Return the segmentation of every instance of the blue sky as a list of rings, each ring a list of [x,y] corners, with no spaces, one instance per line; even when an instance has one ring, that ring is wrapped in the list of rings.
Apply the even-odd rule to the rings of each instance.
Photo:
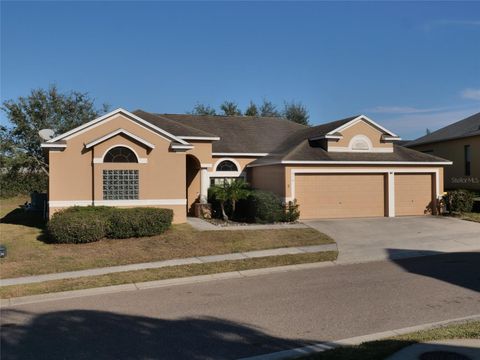
[[[433,130],[480,111],[480,3],[470,2],[461,3],[431,2],[416,3],[386,2],[176,2],[1,2],[1,101],[28,94],[31,89],[56,84],[60,89],[87,91],[100,103],[108,103],[113,108],[119,107],[169,113],[180,113],[190,110],[197,101],[217,106],[225,100],[234,100],[244,109],[250,100],[259,102],[265,97],[280,105],[285,100],[302,101],[309,109],[312,123],[317,124],[356,114],[363,113],[405,138],[413,138],[424,134],[427,127]],[[1,122],[7,121],[2,113]]]

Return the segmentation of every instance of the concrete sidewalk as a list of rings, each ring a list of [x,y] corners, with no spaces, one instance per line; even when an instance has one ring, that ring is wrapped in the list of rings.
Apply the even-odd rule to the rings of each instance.
[[[329,244],[299,247],[291,247],[272,249],[226,254],[174,259],[155,262],[141,263],[117,266],[98,268],[76,271],[46,274],[42,275],[3,279],[0,280],[0,286],[5,286],[27,284],[55,280],[78,278],[81,277],[102,275],[121,272],[160,268],[172,266],[208,263],[223,261],[249,259],[274,256],[321,252],[326,251],[337,251],[337,244]]]
[[[217,226],[209,222],[199,218],[191,217],[187,217],[187,223],[197,230],[202,231],[221,231],[225,230],[230,231],[253,230],[259,230],[282,229],[298,229],[307,228],[310,227],[302,223],[288,224],[251,224],[243,225],[221,226]]]
[[[435,353],[438,359],[458,359],[467,358],[470,360],[480,360],[480,339],[450,339],[446,340],[434,341],[416,344],[406,347],[385,360],[420,360],[423,354],[428,353]],[[432,354],[430,358],[434,358]],[[446,356],[449,354],[450,357]]]

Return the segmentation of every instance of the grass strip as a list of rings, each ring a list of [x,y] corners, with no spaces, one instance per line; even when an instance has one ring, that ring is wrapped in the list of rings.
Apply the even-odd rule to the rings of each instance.
[[[320,262],[325,261],[332,261],[337,258],[338,252],[334,251],[275,256],[200,264],[174,266],[163,268],[123,272],[97,276],[84,277],[72,279],[57,280],[31,284],[6,286],[0,288],[0,298],[4,299],[24,296],[91,288],[166,279],[177,278],[218,273],[280,266],[296,264]]]
[[[382,360],[407,346],[422,342],[446,339],[480,339],[480,321],[469,322],[446,325],[432,329],[415,332],[386,339],[382,340],[366,342],[359,345],[342,347],[330,350],[303,358],[301,359],[316,360],[349,360],[353,359],[360,360]]]

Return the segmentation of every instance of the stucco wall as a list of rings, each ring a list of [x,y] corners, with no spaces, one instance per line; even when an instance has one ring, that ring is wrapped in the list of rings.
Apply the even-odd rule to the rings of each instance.
[[[74,137],[67,138],[67,148],[63,151],[49,151],[50,165],[49,201],[54,203],[60,201],[92,201],[103,200],[103,179],[102,174],[104,169],[139,169],[139,200],[185,200],[186,196],[185,191],[186,176],[185,153],[169,151],[170,141],[149,130],[129,120],[120,114],[116,114],[109,121],[90,129]],[[93,158],[102,156],[106,149],[115,145],[127,145],[135,149],[138,154],[149,159],[147,163],[93,163]],[[84,145],[120,128],[121,128],[155,145],[155,149],[149,150],[142,144],[122,135],[118,135],[97,145],[92,149],[85,149]],[[175,208],[175,222],[185,222],[185,205],[163,205],[156,207]],[[55,211],[55,206],[51,205],[51,211]]]
[[[275,193],[279,196],[283,198],[285,197],[285,167],[282,165],[270,165],[272,166],[253,167],[249,169],[248,176],[251,186],[256,189],[270,191]]]
[[[337,141],[331,139],[328,143],[328,147],[329,149],[337,147],[348,147],[351,140],[354,136],[359,135],[364,135],[368,137],[372,143],[373,147],[380,148],[389,149],[393,149],[393,146],[391,142],[382,142],[381,139],[383,132],[375,128],[363,121],[361,121],[341,131],[343,138]]]
[[[480,136],[472,137],[429,144],[412,147],[412,149],[425,152],[452,161],[453,164],[445,167],[445,189],[465,189],[480,190]],[[471,145],[471,176],[465,176],[464,148],[465,145]]]

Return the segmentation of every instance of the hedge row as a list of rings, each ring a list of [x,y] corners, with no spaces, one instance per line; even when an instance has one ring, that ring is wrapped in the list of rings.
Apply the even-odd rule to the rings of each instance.
[[[447,207],[448,211],[453,212],[471,212],[474,204],[474,197],[475,197],[474,193],[468,190],[453,190],[448,192],[444,197]]]
[[[128,208],[124,209],[111,207],[99,207],[90,206],[86,207],[72,207],[55,213],[47,224],[47,228],[51,241],[57,243],[87,243],[97,241],[105,237],[115,239],[150,236],[161,234],[170,227],[173,217],[173,211],[169,209],[149,208]]]

